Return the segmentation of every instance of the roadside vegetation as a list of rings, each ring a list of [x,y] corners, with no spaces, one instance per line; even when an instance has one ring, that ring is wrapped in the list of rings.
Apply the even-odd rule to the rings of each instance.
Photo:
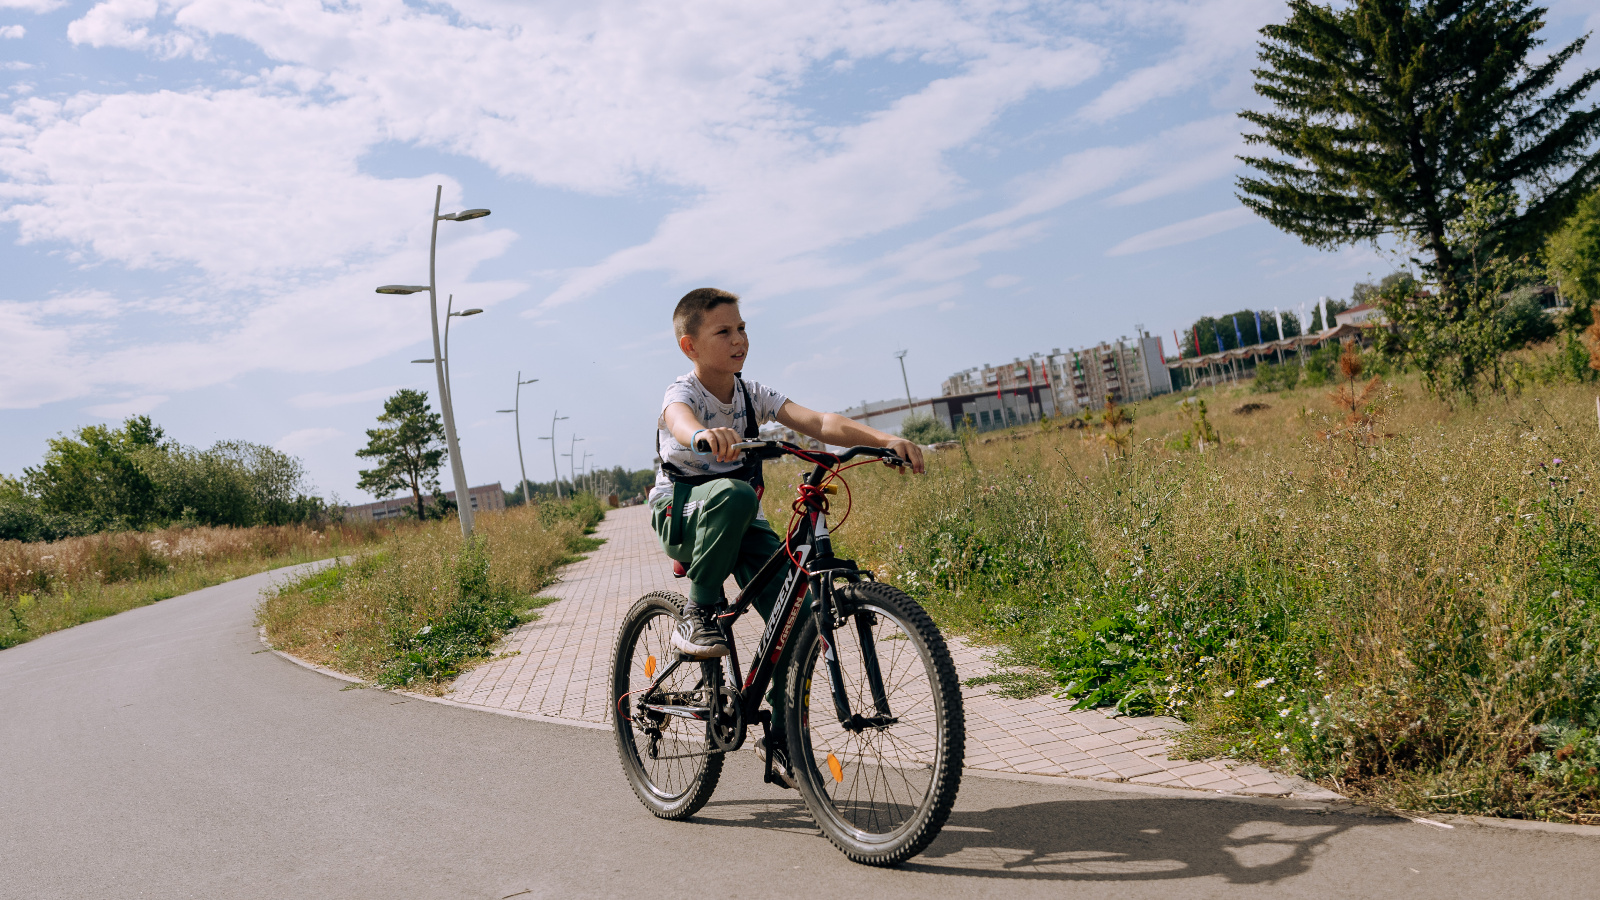
[[[98,533],[174,528],[275,526],[324,522],[337,516],[337,508],[310,494],[301,460],[272,448],[244,441],[221,441],[204,450],[178,444],[146,416],[134,416],[115,428],[96,424],[50,439],[40,465],[26,468],[19,479],[0,474],[0,541],[45,542]]]
[[[174,527],[157,530],[104,533],[49,542],[0,541],[0,650],[46,634],[212,585],[275,568],[348,554],[409,526],[374,525],[370,523],[325,523],[249,527]]]
[[[273,647],[375,684],[438,693],[467,666],[487,658],[492,647],[508,630],[538,617],[537,609],[553,601],[537,596],[538,590],[552,582],[558,567],[599,546],[597,540],[587,537],[604,514],[594,496],[584,494],[572,499],[520,507],[477,518],[473,543],[464,545],[456,520],[434,521],[397,532],[353,558],[289,582],[264,599],[257,618]]]
[[[981,436],[965,434],[961,448],[933,454],[927,478],[904,478],[871,465],[851,472],[855,509],[837,536],[841,550],[922,600],[944,627],[998,646],[1012,673],[992,680],[1001,691],[1057,693],[1081,705],[1177,716],[1193,725],[1183,745],[1190,753],[1252,759],[1310,777],[1348,794],[1400,808],[1600,822],[1600,512],[1594,500],[1600,458],[1594,382],[1565,368],[1559,341],[1507,360],[1518,380],[1510,395],[1472,405],[1443,403],[1413,376],[1369,378],[1373,355],[1352,350],[1337,362],[1333,384],[1264,395],[1241,386],[1166,397],[1096,415],[1095,422],[1047,423]],[[771,490],[769,513],[786,522],[787,491]],[[769,485],[793,483],[799,475],[774,465]]]

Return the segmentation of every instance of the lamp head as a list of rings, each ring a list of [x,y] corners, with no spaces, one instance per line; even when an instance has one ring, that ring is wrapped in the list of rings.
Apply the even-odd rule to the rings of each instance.
[[[899,359],[903,359],[907,354],[909,350],[899,350],[894,353],[895,358]]]
[[[406,295],[426,291],[430,288],[426,286],[406,285],[385,285],[377,288],[376,292],[381,294],[402,295]]]
[[[416,359],[411,361],[412,363],[417,364],[432,364],[436,362],[436,359],[432,358],[427,358],[425,359]]]
[[[500,413],[514,413],[517,411],[513,409],[502,409],[495,412]]]
[[[519,384],[532,384],[540,380],[536,378],[534,379],[530,379],[522,381],[519,381]]]
[[[480,308],[472,308],[466,310],[450,313],[451,316],[456,316],[463,317],[476,315],[485,311]]]
[[[467,221],[484,217],[490,215],[490,209],[474,208],[452,214],[448,214],[440,216],[441,219],[457,221]]]

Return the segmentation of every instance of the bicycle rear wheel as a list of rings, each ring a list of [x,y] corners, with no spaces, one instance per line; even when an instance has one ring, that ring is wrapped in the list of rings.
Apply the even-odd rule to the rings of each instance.
[[[612,660],[612,715],[620,760],[632,788],[645,807],[660,818],[676,820],[692,816],[708,801],[718,782],[724,762],[724,754],[712,751],[708,722],[670,715],[642,713],[634,701],[678,656],[670,641],[687,599],[673,592],[660,591],[645,595],[627,613],[620,629]],[[662,704],[705,705],[704,686],[721,682],[721,661],[684,662],[659,687]]]
[[[923,609],[913,599],[889,585],[869,582],[838,587],[842,607],[851,613],[834,632],[834,645],[853,719],[849,725],[839,722],[824,655],[826,650],[814,621],[807,619],[798,635],[794,663],[789,674],[787,725],[790,757],[803,797],[825,835],[854,862],[882,866],[895,865],[922,851],[939,834],[959,789],[964,748],[964,718],[958,678],[941,634]],[[868,672],[874,659],[881,674],[882,696],[875,698]]]

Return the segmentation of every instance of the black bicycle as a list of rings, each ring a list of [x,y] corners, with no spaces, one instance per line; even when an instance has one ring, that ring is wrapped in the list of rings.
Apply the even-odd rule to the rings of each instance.
[[[898,466],[905,462],[888,450],[858,446],[839,454],[807,450],[782,441],[745,441],[735,448],[765,460],[791,454],[815,465],[800,487],[784,543],[717,619],[732,647],[730,628],[774,579],[783,578],[781,591],[747,672],[742,672],[737,650],[722,659],[690,660],[670,646],[686,597],[659,590],[640,598],[623,620],[612,660],[615,733],[624,770],[638,798],[657,817],[676,820],[690,817],[708,801],[720,777],[725,754],[742,748],[751,725],[759,723],[766,757],[765,781],[783,783],[774,767],[773,734],[783,732],[796,786],[823,833],[852,860],[869,865],[893,866],[921,852],[937,835],[952,808],[960,783],[964,745],[963,707],[956,672],[939,629],[914,599],[833,553],[827,525],[828,499],[848,462],[860,456]],[[787,719],[777,730],[762,702],[773,676],[787,677]],[[776,673],[779,656],[789,640],[797,641],[788,673]],[[812,599],[810,615],[798,622],[808,592]]]

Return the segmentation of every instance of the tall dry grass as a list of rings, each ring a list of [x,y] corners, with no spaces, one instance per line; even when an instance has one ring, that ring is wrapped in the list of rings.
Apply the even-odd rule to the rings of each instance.
[[[1243,386],[1203,394],[1222,445],[1200,454],[1194,405],[1163,397],[1137,406],[1126,458],[1097,429],[1034,427],[969,440],[965,449],[937,453],[925,478],[905,479],[871,466],[850,472],[855,503],[850,522],[836,533],[845,551],[920,598],[944,625],[1002,646],[1024,685],[1043,683],[1087,704],[1175,714],[1193,723],[1189,749],[1259,759],[1372,799],[1409,808],[1590,820],[1600,811],[1600,564],[1594,492],[1600,438],[1593,385],[1549,386],[1465,408],[1428,400],[1414,382],[1368,385],[1357,372],[1334,397],[1326,388],[1252,397]],[[778,468],[769,485],[796,480]],[[1250,402],[1267,404],[1246,414],[1230,413]]]
[[[558,567],[596,544],[583,536],[601,516],[598,504],[569,503],[514,508],[502,514],[479,517],[473,544],[465,546],[455,521],[434,522],[388,539],[348,563],[335,565],[286,585],[263,600],[257,615],[273,647],[382,685],[437,691],[470,663],[481,659],[504,632],[535,617],[535,610],[547,602],[533,595],[553,580]]]
[[[0,649],[51,632],[223,581],[280,566],[337,556],[372,542],[391,532],[389,527],[363,523],[335,523],[315,526],[302,524],[289,526],[172,528],[157,531],[105,533],[46,543],[0,542]]]

